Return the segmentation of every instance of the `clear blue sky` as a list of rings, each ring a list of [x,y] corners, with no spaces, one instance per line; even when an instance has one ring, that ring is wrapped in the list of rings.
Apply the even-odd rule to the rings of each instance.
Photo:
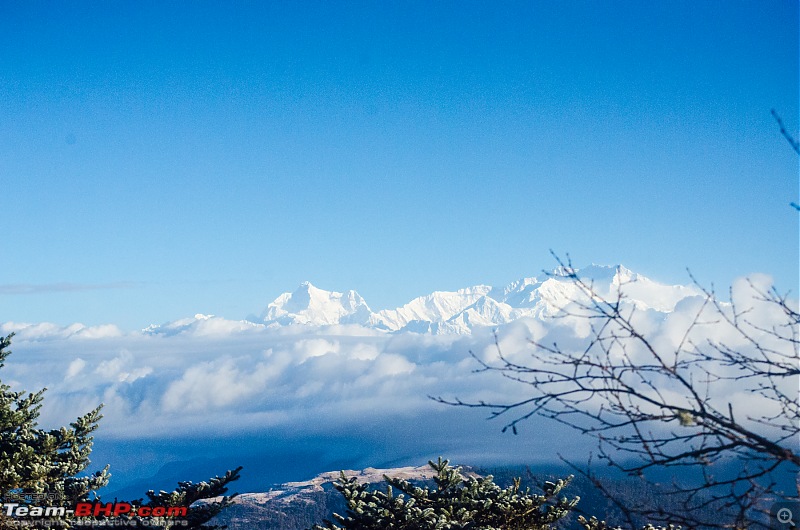
[[[571,253],[577,263],[622,264],[662,282],[687,282],[686,266],[702,281],[724,288],[736,277],[754,272],[772,273],[783,290],[798,290],[798,215],[787,203],[798,200],[798,159],[780,135],[769,109],[776,108],[794,134],[798,128],[798,1],[719,2],[17,2],[0,2],[0,157],[2,260],[0,267],[0,321],[115,323],[129,330],[202,312],[238,319],[259,311],[277,295],[307,279],[328,290],[357,289],[374,309],[394,307],[435,289],[453,289],[477,283],[503,284],[553,266],[548,249]]]

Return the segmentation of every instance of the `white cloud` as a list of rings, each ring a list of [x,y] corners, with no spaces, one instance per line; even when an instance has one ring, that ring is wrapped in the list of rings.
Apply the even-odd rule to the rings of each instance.
[[[228,405],[236,401],[238,397],[246,396],[249,392],[242,380],[242,374],[229,359],[221,363],[204,363],[188,368],[181,379],[170,384],[162,399],[164,410],[168,412],[175,411],[208,411]]]
[[[77,337],[89,339],[96,339],[122,336],[122,332],[116,325],[110,324],[88,327],[79,323],[75,323],[68,326],[60,326],[50,323],[38,323],[34,324],[14,322],[0,323],[0,334],[7,335],[13,332],[16,336],[16,340],[36,341],[55,340]]]
[[[205,438],[240,432],[291,432],[293,436],[324,436],[334,431],[354,446],[363,447],[365,426],[388,445],[388,439],[416,455],[414,448],[439,443],[442,449],[477,455],[490,450],[494,454],[505,452],[510,460],[521,442],[497,442],[503,422],[482,423],[488,412],[445,407],[430,400],[427,395],[456,396],[469,401],[509,402],[530,395],[530,388],[492,373],[473,373],[480,365],[468,352],[489,363],[499,360],[498,348],[507,359],[523,364],[532,362],[533,341],[577,351],[585,347],[586,321],[581,319],[540,320],[526,317],[494,330],[478,330],[470,336],[381,333],[356,326],[268,328],[211,317],[189,319],[173,334],[119,333],[117,328],[8,323],[1,325],[2,332],[18,331],[13,341],[13,353],[0,373],[3,380],[26,390],[49,387],[41,423],[62,426],[102,402],[106,404],[100,434],[125,439],[153,438],[191,433]],[[638,309],[633,316],[659,351],[674,351],[702,307],[702,299],[695,297],[679,301],[669,313]],[[765,329],[780,316],[777,308],[754,299],[748,284],[737,283],[733,289],[738,308],[748,308],[747,318]],[[745,386],[718,382],[709,389],[712,396],[733,403],[742,418],[760,412],[758,402]],[[748,347],[745,339],[716,318],[717,324],[698,325],[689,338],[701,345],[707,338],[737,347]],[[544,420],[533,420],[521,429],[531,444],[542,444],[535,437],[554,428]],[[400,433],[411,425],[434,438]],[[753,331],[757,341],[772,341],[768,332]],[[770,288],[767,279],[759,277],[753,280],[763,290]],[[664,393],[678,393],[681,389],[663,388]]]
[[[335,341],[331,341],[323,339],[308,339],[304,340],[300,340],[295,343],[293,348],[296,358],[301,361],[304,361],[309,358],[322,356],[331,353],[337,353],[339,350],[339,343]]]
[[[84,360],[80,358],[77,358],[71,362],[67,370],[66,374],[65,379],[69,379],[74,377],[82,371],[86,364]]]
[[[148,376],[153,370],[152,366],[142,365],[139,360],[134,360],[130,353],[126,350],[113,359],[101,361],[94,371],[94,377],[102,380],[115,381],[122,383],[131,383],[141,378]]]
[[[117,326],[110,324],[102,325],[89,327],[85,327],[81,329],[76,333],[79,337],[87,339],[95,339],[117,337],[122,336],[122,331]]]

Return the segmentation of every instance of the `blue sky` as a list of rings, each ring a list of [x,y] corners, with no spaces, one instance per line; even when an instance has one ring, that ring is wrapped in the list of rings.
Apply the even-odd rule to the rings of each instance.
[[[3,187],[0,321],[114,323],[131,330],[201,312],[240,318],[259,312],[275,297],[306,279],[328,290],[357,289],[374,309],[395,307],[418,295],[480,283],[503,284],[554,265],[548,249],[571,254],[577,263],[621,264],[660,281],[685,283],[687,266],[703,281],[724,289],[736,277],[755,272],[772,273],[781,289],[798,291],[798,214],[787,205],[798,198],[798,159],[778,132],[769,110],[775,107],[792,132],[798,129],[798,3],[793,1],[747,2],[474,2],[190,2],[0,3],[0,176]]]

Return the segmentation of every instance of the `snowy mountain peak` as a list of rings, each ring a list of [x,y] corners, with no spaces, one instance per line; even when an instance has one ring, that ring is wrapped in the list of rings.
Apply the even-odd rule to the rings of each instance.
[[[311,326],[356,325],[385,332],[405,332],[439,334],[470,334],[477,328],[499,326],[521,318],[548,319],[557,316],[570,304],[586,297],[586,293],[568,277],[573,272],[599,296],[613,301],[621,292],[624,303],[641,310],[652,310],[664,313],[673,311],[677,303],[687,297],[700,295],[694,286],[668,285],[655,282],[621,265],[607,266],[593,264],[581,269],[558,268],[541,280],[534,277],[523,278],[500,288],[478,285],[453,291],[438,291],[415,298],[401,307],[373,312],[363,297],[353,290],[338,292],[321,289],[306,280],[295,291],[282,293],[257,317],[250,317],[248,322],[236,322],[198,313],[195,317],[147,328],[144,333],[155,334],[193,332],[209,332],[220,329],[248,332],[255,328],[306,325]]]
[[[409,329],[423,329],[429,324],[446,322],[469,307],[480,299],[487,296],[492,290],[491,286],[479,285],[458,290],[454,292],[446,291],[436,291],[429,295],[416,298],[398,309],[380,311],[372,317],[371,322],[377,327],[394,331],[400,331],[410,325]]]
[[[621,289],[628,302],[641,309],[653,309],[664,312],[671,311],[679,300],[696,293],[693,289],[682,286],[669,286],[656,283],[620,265],[608,266],[594,264],[581,269],[557,268],[542,281],[534,277],[523,278],[498,289],[487,285],[477,285],[453,291],[436,291],[428,295],[417,297],[401,307],[373,312],[362,297],[353,290],[343,293],[324,291],[305,281],[294,293],[284,293],[268,306],[260,321],[270,326],[293,324],[324,325],[339,324],[357,324],[382,331],[444,334],[470,334],[474,328],[497,326],[525,317],[542,319],[556,316],[570,303],[584,296],[579,287],[568,278],[574,272],[601,296],[615,297]]]
[[[292,293],[283,293],[271,303],[261,315],[261,321],[268,325],[306,324],[311,325],[327,325],[352,323],[357,324],[366,324],[372,312],[362,297],[355,290],[350,290],[345,293],[327,291],[316,287],[306,280]]]

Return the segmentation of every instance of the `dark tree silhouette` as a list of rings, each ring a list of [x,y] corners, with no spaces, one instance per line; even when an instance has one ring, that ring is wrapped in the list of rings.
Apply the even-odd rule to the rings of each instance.
[[[781,135],[785,138],[796,153],[800,156],[800,142],[793,137],[787,130],[781,118],[774,109],[771,109],[771,114],[779,125]]]

